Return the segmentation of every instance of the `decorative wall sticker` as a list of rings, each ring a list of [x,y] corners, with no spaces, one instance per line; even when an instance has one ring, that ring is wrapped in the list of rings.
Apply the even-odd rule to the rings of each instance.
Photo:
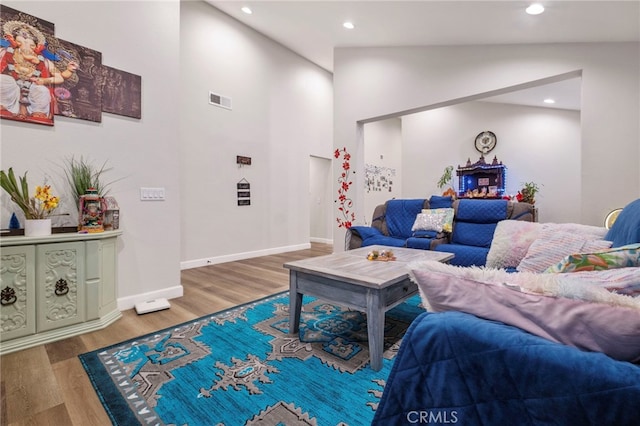
[[[382,166],[377,166],[369,164],[365,164],[365,187],[367,192],[378,192],[376,191],[392,192],[393,188],[393,183],[396,173],[396,169]]]
[[[344,148],[335,150],[334,155],[335,159],[340,159],[342,156],[342,171],[338,180],[339,185],[338,192],[338,198],[336,201],[338,204],[338,215],[336,219],[339,227],[350,228],[355,220],[355,212],[352,211],[353,205],[353,201],[347,194],[350,188],[353,183],[350,179],[351,168],[350,167],[350,160],[351,156],[345,146]]]

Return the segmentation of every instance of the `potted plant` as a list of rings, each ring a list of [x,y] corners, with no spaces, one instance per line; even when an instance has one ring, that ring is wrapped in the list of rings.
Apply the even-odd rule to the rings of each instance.
[[[0,185],[9,195],[12,201],[16,203],[24,213],[26,219],[25,224],[25,235],[30,236],[34,236],[47,235],[51,234],[51,221],[50,217],[55,209],[58,207],[59,197],[52,196],[50,185],[36,186],[34,195],[30,197],[26,171],[23,176],[19,176],[20,184],[16,179],[15,174],[12,168],[9,168],[8,172],[0,171]]]
[[[81,156],[79,160],[72,156],[65,160],[65,174],[73,195],[77,207],[81,198],[90,187],[96,190],[99,197],[103,198],[108,192],[108,187],[114,182],[103,183],[103,174],[112,169],[106,167],[108,161],[105,161],[99,168]]]
[[[448,196],[455,197],[455,192],[452,186],[451,186],[453,166],[449,165],[445,169],[437,184],[438,188],[441,189],[447,185],[449,185],[449,188],[443,192],[442,196]]]
[[[539,186],[534,182],[523,182],[523,187],[519,192],[517,197],[518,201],[527,203],[531,204],[535,204],[535,196],[540,190]]]

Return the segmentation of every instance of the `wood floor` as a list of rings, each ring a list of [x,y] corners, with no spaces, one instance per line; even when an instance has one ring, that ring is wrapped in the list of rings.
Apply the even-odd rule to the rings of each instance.
[[[138,316],[133,309],[122,312],[124,317],[102,330],[9,354],[0,357],[1,370],[0,383],[0,426],[28,425],[75,426],[107,425],[111,423],[96,395],[77,356],[82,353],[90,351],[158,330],[288,289],[288,270],[283,268],[282,263],[332,253],[332,245],[312,243],[310,249],[185,270],[180,273],[185,296],[170,301],[171,309]]]

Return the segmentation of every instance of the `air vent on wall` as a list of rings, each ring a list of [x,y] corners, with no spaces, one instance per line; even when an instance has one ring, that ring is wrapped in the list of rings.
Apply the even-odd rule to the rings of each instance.
[[[221,95],[217,94],[213,92],[209,92],[209,103],[217,106],[231,110],[232,108],[232,102],[231,98]]]

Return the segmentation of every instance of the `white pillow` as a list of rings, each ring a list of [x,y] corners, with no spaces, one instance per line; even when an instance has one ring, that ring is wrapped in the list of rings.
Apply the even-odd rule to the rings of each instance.
[[[413,232],[421,230],[424,231],[451,232],[454,212],[454,208],[443,208],[439,209],[423,209],[416,217],[416,219],[412,227]]]

